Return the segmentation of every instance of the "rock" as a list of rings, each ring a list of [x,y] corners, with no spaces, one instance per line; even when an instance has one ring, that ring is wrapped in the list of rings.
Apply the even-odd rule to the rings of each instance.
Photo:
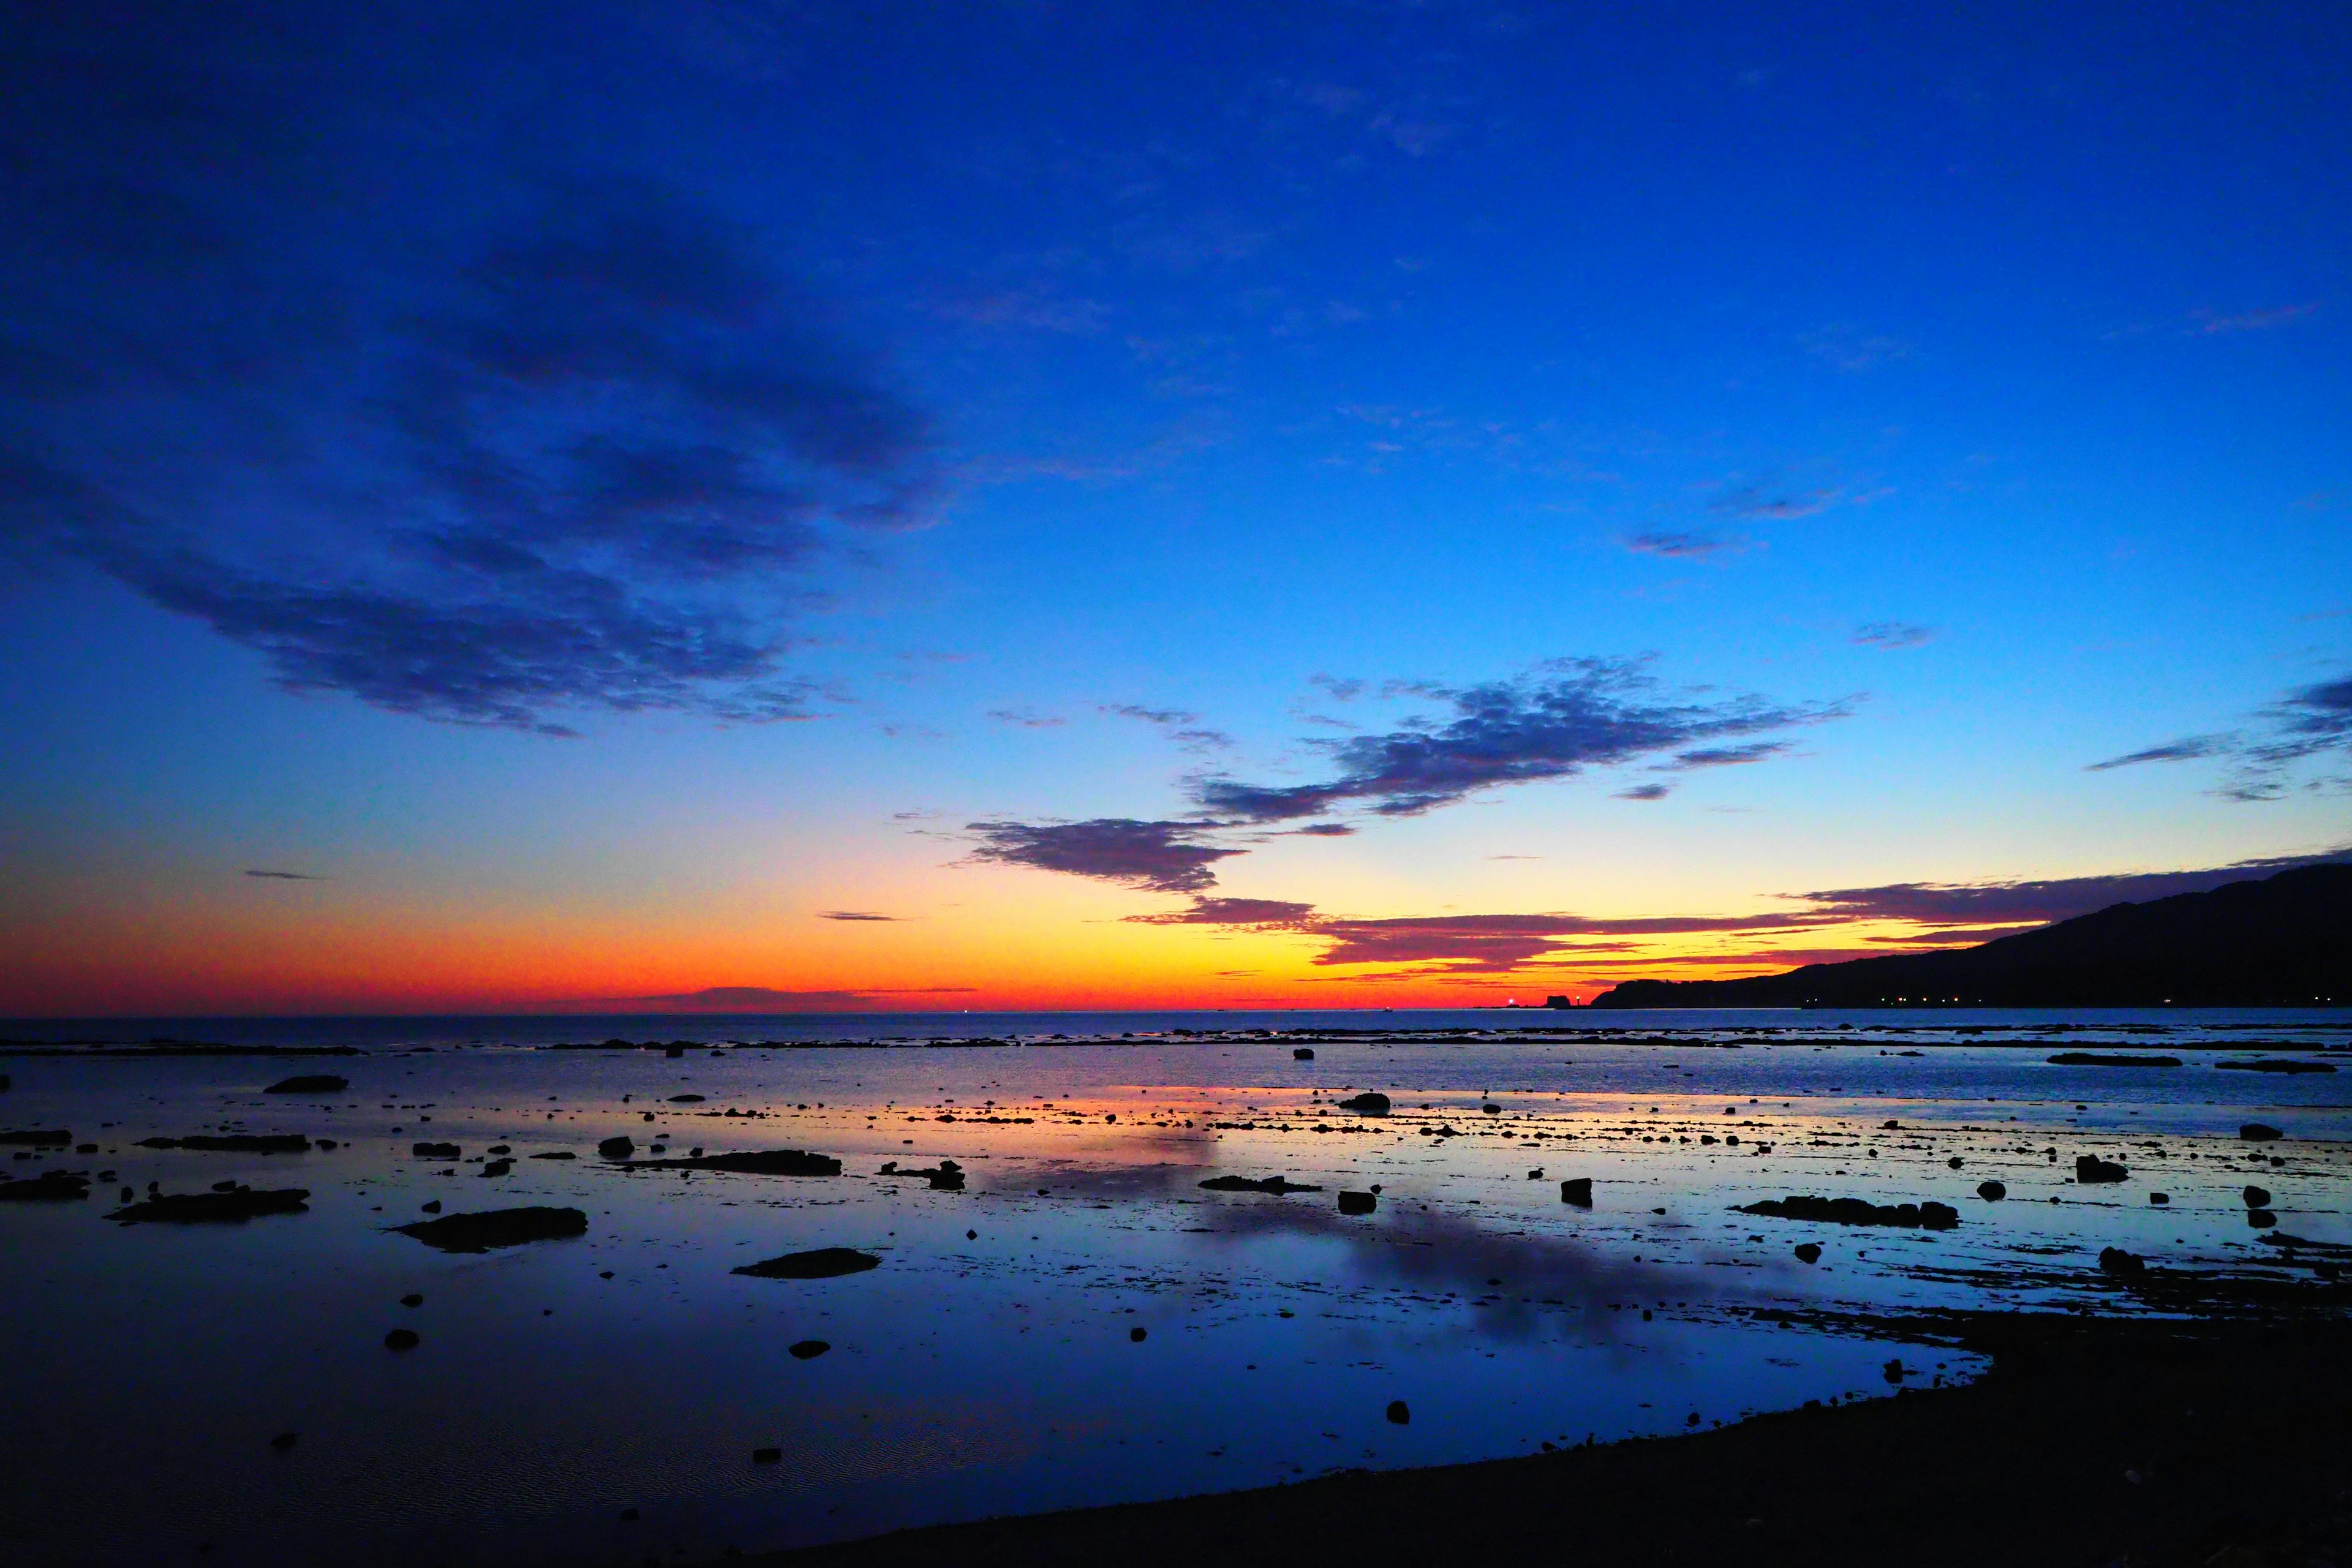
[[[1592,1179],[1589,1177],[1565,1179],[1560,1184],[1560,1194],[1562,1203],[1586,1207],[1592,1205]]]
[[[1906,1370],[1899,1358],[1889,1359],[1882,1370],[1883,1378],[1890,1384],[1899,1384],[1903,1381]]]
[[[825,1353],[832,1348],[828,1342],[811,1339],[796,1342],[789,1347],[789,1353],[796,1359],[804,1361],[814,1359]]]
[[[782,1458],[782,1451],[780,1447],[772,1447],[757,1448],[752,1451],[751,1459],[754,1464],[779,1464]],[[671,1055],[682,1055],[682,1052],[672,1051]]]
[[[599,1155],[609,1160],[625,1162],[632,1157],[636,1146],[632,1139],[625,1135],[603,1139],[596,1147]]]
[[[313,1145],[306,1136],[298,1134],[268,1135],[233,1134],[229,1135],[195,1135],[184,1138],[154,1137],[140,1141],[137,1146],[152,1149],[273,1154],[308,1152]]]
[[[1343,1215],[1367,1215],[1375,1212],[1378,1205],[1378,1197],[1368,1192],[1341,1191],[1338,1195],[1338,1209]]]
[[[2167,1056],[2112,1054],[2068,1052],[2050,1057],[2046,1061],[2051,1065],[2115,1068],[2180,1068],[2183,1064],[2181,1058]]]
[[[299,1435],[290,1431],[278,1434],[271,1438],[268,1445],[272,1449],[282,1453],[289,1450],[296,1446]]]
[[[276,1094],[320,1094],[342,1092],[349,1088],[349,1080],[341,1076],[321,1074],[290,1077],[267,1087],[263,1092]]]
[[[1129,1335],[1130,1342],[1139,1343],[1144,1342],[1148,1337],[1146,1329],[1140,1326],[1130,1328]]]
[[[1480,1108],[1483,1114],[1491,1115],[1499,1115],[1502,1109],[1499,1104],[1493,1102],[1484,1102]]]
[[[2263,1142],[2278,1140],[2284,1136],[2282,1131],[2274,1127],[2257,1122],[2248,1122],[2240,1128],[2239,1136],[2242,1141]]]
[[[2250,1208],[2245,1213],[2250,1227],[2260,1229],[2274,1226],[2277,1222],[2276,1215],[2273,1211],[2263,1208]]]
[[[2075,1157],[2074,1167],[2077,1183],[2087,1184],[2119,1183],[2128,1179],[2129,1172],[2123,1164],[2103,1160],[2095,1155],[2084,1154]]]
[[[730,1270],[734,1274],[764,1279],[812,1279],[839,1277],[878,1268],[880,1258],[848,1247],[834,1247],[786,1255]]]
[[[529,1206],[510,1209],[455,1214],[394,1228],[397,1231],[445,1252],[476,1254],[536,1241],[574,1237],[586,1234],[588,1219],[583,1211],[571,1207]]]
[[[2267,1208],[2273,1201],[2273,1194],[2268,1189],[2253,1184],[2248,1184],[2242,1190],[2242,1195],[2245,1205],[2250,1208]]]
[[[533,1160],[549,1161],[571,1161],[576,1159],[576,1155],[571,1151],[555,1151],[531,1154],[527,1157]]]
[[[632,1168],[652,1170],[710,1170],[747,1173],[806,1177],[826,1177],[841,1174],[843,1163],[835,1157],[797,1150],[772,1150],[639,1162]],[[955,1169],[953,1162],[942,1162],[942,1168]]]
[[[1390,1423],[1402,1426],[1410,1424],[1410,1411],[1405,1402],[1402,1400],[1394,1400],[1388,1405],[1385,1411],[1386,1418]]]
[[[668,1097],[671,1103],[698,1103],[704,1102],[706,1097],[700,1094],[686,1093]]]
[[[421,1306],[426,1299],[420,1293],[411,1292],[399,1299],[399,1302],[402,1306],[413,1309]]]
[[[2332,1074],[2337,1070],[2333,1064],[2293,1059],[2266,1058],[2248,1061],[2222,1061],[2214,1064],[2217,1070],[2237,1070],[2280,1074]]]
[[[1255,1192],[1277,1194],[1304,1192],[1319,1192],[1323,1190],[1319,1185],[1291,1184],[1279,1175],[1255,1180],[1237,1175],[1226,1175],[1201,1181],[1198,1184],[1202,1189],[1224,1192]]]
[[[40,1147],[70,1145],[74,1141],[70,1131],[64,1130],[55,1131],[27,1130],[0,1131],[0,1145],[14,1145]]]
[[[512,1151],[510,1145],[501,1143],[489,1146],[485,1152],[493,1157],[511,1155]]]
[[[1339,1108],[1369,1115],[1386,1115],[1391,1110],[1391,1101],[1387,1095],[1375,1091],[1367,1091],[1338,1103]]]
[[[421,1344],[421,1336],[414,1331],[404,1328],[398,1328],[388,1332],[383,1342],[386,1349],[397,1352],[404,1352],[416,1348]]]
[[[52,1170],[29,1180],[0,1181],[0,1202],[46,1202],[87,1199],[89,1194],[89,1183],[86,1177]],[[126,1201],[131,1189],[125,1188]]]
[[[1858,1198],[1822,1198],[1810,1194],[1736,1206],[1734,1212],[1767,1216],[1856,1226],[1871,1226],[1939,1230],[1956,1227],[1960,1219],[1957,1209],[1933,1201],[1889,1205],[1874,1205]]]
[[[1540,1181],[1545,1179],[1545,1173],[1541,1166],[1528,1170],[1526,1179],[1532,1181]]]
[[[2119,1247],[2108,1247],[2100,1251],[2097,1267],[2104,1273],[2121,1278],[2137,1279],[2144,1277],[2146,1273],[2145,1258]]]
[[[412,1145],[412,1157],[439,1160],[456,1160],[461,1157],[461,1146],[452,1142],[417,1142]]]
[[[442,1210],[442,1204],[438,1199],[426,1202],[421,1205],[422,1211],[428,1214],[439,1214]]]
[[[513,1167],[513,1161],[509,1158],[499,1158],[487,1161],[478,1174],[483,1177],[501,1176],[510,1173]]]
[[[1964,1162],[1961,1156],[1952,1156],[1947,1162],[1948,1169],[1958,1170],[1963,1168]]]
[[[243,1188],[232,1191],[185,1194],[158,1194],[110,1214],[106,1218],[121,1222],[202,1223],[240,1222],[261,1215],[307,1213],[308,1190],[297,1189],[263,1191]]]
[[[2148,1195],[2152,1205],[2162,1206],[2168,1205],[2170,1200],[2168,1194],[2158,1192],[2151,1192]]]
[[[1797,1245],[1794,1249],[1794,1254],[1800,1261],[1811,1265],[1817,1264],[1822,1250],[1819,1245],[1808,1242]]]
[[[1977,1189],[1978,1195],[1982,1199],[1989,1202],[2000,1201],[2006,1197],[2006,1188],[2004,1184],[1997,1180],[1989,1180],[1979,1184]]]
[[[1296,1047],[1292,1052],[1293,1059],[1297,1061],[1313,1061],[1316,1058],[1316,1054],[1311,1047]]]
[[[315,1146],[321,1151],[332,1151],[339,1146],[337,1141],[330,1138],[320,1138],[315,1141]]]

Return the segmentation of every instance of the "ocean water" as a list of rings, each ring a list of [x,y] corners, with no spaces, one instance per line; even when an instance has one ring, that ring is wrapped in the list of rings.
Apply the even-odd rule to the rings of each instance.
[[[220,1020],[0,1024],[0,1130],[69,1129],[74,1147],[15,1147],[0,1175],[75,1170],[99,1183],[85,1201],[0,1204],[7,1345],[0,1383],[0,1556],[51,1563],[622,1563],[802,1543],[938,1521],[1268,1484],[1339,1469],[1452,1462],[1698,1426],[1759,1411],[1969,1375],[1970,1358],[1877,1338],[1870,1315],[1994,1304],[2148,1311],[2095,1258],[2119,1245],[2164,1268],[2307,1277],[2313,1244],[2352,1243],[2345,1201],[2352,1072],[2242,1070],[2252,1061],[2352,1064],[2352,1013],[2272,1012],[1480,1012]],[[107,1224],[121,1189],[198,1193],[224,1182],[308,1191],[307,1210],[223,1225]],[[583,1212],[585,1235],[457,1255],[398,1232],[436,1202],[446,1214],[552,1205]],[[1946,1231],[1847,1227],[1735,1213],[1734,1205],[1798,1194],[1953,1205],[1961,1222]],[[638,1169],[656,1145],[671,1155],[802,1148],[840,1159],[837,1177]],[[223,1132],[299,1132],[337,1146],[274,1156],[140,1148],[140,1139]],[[878,1266],[831,1279],[747,1278],[737,1266],[826,1246],[858,1248]],[[351,1048],[333,1058],[136,1054],[63,1041]],[[326,1070],[351,1079],[330,1097],[266,1095],[277,1078]],[[2179,1066],[2053,1066],[2072,1051],[2178,1058]],[[2126,1180],[2086,1187],[2072,1180],[2078,1153],[2124,1163]],[[1201,1187],[1233,1173],[1318,1188],[1279,1195]],[[961,1192],[881,1172],[960,1165]],[[1367,1089],[1391,1096],[1390,1115],[1360,1116],[1337,1102]],[[2246,1185],[2268,1189],[2272,1226],[2249,1222]],[[1378,1190],[1374,1213],[1341,1214],[1337,1195]],[[1590,1208],[1561,1202],[1567,1177],[1592,1179]],[[639,1145],[631,1162],[597,1157],[614,1134]],[[416,1141],[457,1143],[457,1158],[415,1158]],[[558,1049],[619,1038],[657,1048]]]

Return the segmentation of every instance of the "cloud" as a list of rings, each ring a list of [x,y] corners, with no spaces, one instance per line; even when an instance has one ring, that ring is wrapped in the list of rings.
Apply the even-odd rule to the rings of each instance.
[[[258,868],[247,868],[241,873],[247,878],[278,880],[296,881],[323,880],[328,879],[315,875],[277,869]]]
[[[1478,914],[1370,920],[1319,919],[1311,929],[1330,944],[1310,962],[1320,967],[1365,964],[1443,963],[1447,973],[1505,973],[1538,960],[1553,960],[1611,944],[1595,939],[1804,928],[1823,924],[1822,918],[1804,911],[1742,916],[1592,918],[1564,914]]]
[[[1066,721],[1059,717],[1040,714],[1029,707],[1017,710],[1003,709],[988,710],[986,717],[996,722],[1022,728],[1037,729],[1060,727]]]
[[[2352,859],[2352,846],[2315,854],[2251,859],[2215,868],[2035,880],[1969,883],[1901,883],[1865,888],[1828,889],[1782,896],[1808,901],[1822,914],[1844,919],[1901,920],[1936,925],[1988,925],[2055,921],[2095,911],[2120,902],[2138,902],[2210,889],[2296,867]]]
[[[1676,753],[1674,765],[1687,769],[1752,764],[1786,752],[1790,747],[1785,742],[1759,742],[1733,746],[1704,748]]]
[[[0,271],[15,334],[0,372],[0,546],[30,563],[78,563],[258,654],[278,682],[433,720],[568,734],[567,713],[673,710],[730,722],[804,717],[814,691],[785,668],[824,567],[881,531],[932,519],[939,467],[930,423],[783,273],[770,237],[656,182],[488,153],[504,85],[478,72],[408,70],[400,54],[446,44],[398,19],[194,17],[142,7],[136,26],[66,6],[23,30],[0,71],[0,132],[16,160]]]
[[[2228,758],[2237,765],[2218,792],[2227,797],[2249,802],[2276,799],[2287,793],[2294,770],[2307,760],[2352,755],[2352,675],[2295,688],[2252,715],[2244,730],[2183,739],[2087,765],[2087,771],[2103,771],[2144,763]],[[2304,787],[2313,790],[2352,788],[2352,775],[2338,773],[2307,780]]]
[[[977,988],[967,986],[874,987],[834,990],[788,990],[754,986],[713,986],[688,993],[604,998],[551,1004],[561,1008],[601,1010],[618,1005],[680,1012],[745,1013],[782,1013],[869,1010],[893,998],[971,994]]]
[[[1851,703],[1782,705],[1750,696],[1714,701],[1661,701],[1651,695],[1656,685],[1637,662],[1587,658],[1550,662],[1524,678],[1458,689],[1415,682],[1399,689],[1442,700],[1453,709],[1452,720],[1324,744],[1339,764],[1339,776],[1325,784],[1263,787],[1216,775],[1194,781],[1195,797],[1211,812],[1249,822],[1268,823],[1322,814],[1339,805],[1361,802],[1381,816],[1415,816],[1490,787],[1575,776],[1589,767],[1623,763],[1708,740],[1765,732],[1843,717]]]
[[[1290,831],[1297,836],[1325,837],[1353,837],[1358,830],[1349,824],[1338,822],[1323,822],[1305,825]]]
[[[1747,538],[1684,531],[1648,531],[1624,539],[1623,546],[1628,552],[1673,559],[1706,559],[1717,554],[1743,553],[1753,545]]]
[[[1881,621],[1861,624],[1853,631],[1852,640],[1858,645],[1889,650],[1898,650],[1924,646],[1934,638],[1934,628],[1898,621]]]
[[[1225,732],[1203,726],[1200,715],[1181,710],[1150,708],[1137,704],[1106,705],[1101,710],[1108,715],[1129,718],[1159,727],[1184,751],[1198,752],[1231,748],[1234,742]]]
[[[1335,677],[1319,673],[1308,677],[1308,683],[1322,689],[1333,700],[1343,703],[1356,700],[1366,689],[1367,682],[1361,679]]]
[[[1736,517],[1788,520],[1816,514],[1837,503],[1843,493],[1838,489],[1826,488],[1801,490],[1749,483],[1728,486],[1717,493],[1708,502],[1710,509]]]
[[[2315,301],[2225,315],[2208,310],[2196,311],[2191,318],[2196,323],[2193,331],[2200,335],[2213,335],[2242,331],[2265,330],[2287,324],[2314,315],[2321,307]]]
[[[862,922],[899,922],[903,918],[877,912],[856,910],[824,910],[818,912],[817,918],[834,921]]]
[[[1315,912],[1313,904],[1284,900],[1227,897],[1196,897],[1187,909],[1123,917],[1129,923],[1161,925],[1200,924],[1264,930],[1297,930],[1311,921]]]
[[[1614,793],[1613,798],[1642,802],[1651,802],[1664,799],[1671,794],[1671,786],[1661,783],[1651,782],[1636,784]]]
[[[975,822],[966,825],[982,841],[971,858],[980,861],[1021,866],[1110,881],[1156,891],[1183,893],[1199,891],[1214,885],[1213,864],[1245,851],[1200,842],[1198,834],[1221,824],[1105,818],[1063,823]]]
[[[1846,374],[1864,374],[1893,362],[1910,358],[1911,345],[1890,336],[1864,333],[1849,327],[1832,326],[1800,335],[1798,342],[1805,353]]]

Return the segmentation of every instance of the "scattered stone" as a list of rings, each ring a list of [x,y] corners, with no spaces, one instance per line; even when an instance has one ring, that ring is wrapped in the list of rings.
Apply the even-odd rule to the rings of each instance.
[[[707,1100],[705,1096],[693,1093],[685,1093],[668,1097],[671,1103],[700,1103]]]
[[[2049,1065],[2118,1068],[2179,1068],[2184,1064],[2180,1058],[2168,1056],[2066,1052],[2046,1058]]]
[[[1311,1061],[1315,1059],[1315,1053],[1313,1049],[1307,1047],[1297,1047],[1292,1051],[1293,1059],[1298,1061]]]
[[[17,1145],[39,1147],[69,1145],[74,1142],[70,1131],[47,1131],[29,1130],[0,1131],[0,1145]]]
[[[1545,1173],[1541,1167],[1531,1169],[1527,1173],[1527,1179],[1532,1181],[1539,1181],[1545,1179]]]
[[[1592,1179],[1589,1177],[1565,1179],[1560,1184],[1560,1194],[1562,1203],[1586,1207],[1592,1206]]]
[[[533,1160],[549,1161],[571,1161],[576,1159],[576,1155],[571,1151],[555,1151],[531,1154],[527,1157]]]
[[[609,1160],[625,1161],[631,1158],[636,1147],[632,1139],[625,1135],[603,1139],[596,1147],[599,1155]]]
[[[1319,1192],[1323,1190],[1319,1185],[1291,1184],[1279,1174],[1256,1181],[1238,1175],[1226,1175],[1201,1181],[1198,1184],[1202,1189],[1223,1192],[1255,1192],[1277,1194],[1303,1192]]]
[[[337,1075],[317,1074],[290,1077],[267,1087],[263,1092],[276,1094],[311,1094],[340,1093],[349,1089],[349,1079]]]
[[[1369,1115],[1386,1115],[1391,1110],[1391,1101],[1387,1095],[1375,1091],[1367,1091],[1338,1103],[1339,1108]]]
[[[421,1306],[425,1299],[421,1293],[412,1292],[399,1299],[400,1305],[412,1309]]]
[[[1148,1337],[1146,1329],[1140,1326],[1130,1328],[1129,1334],[1130,1342],[1139,1343],[1144,1342]]]
[[[585,1235],[588,1216],[577,1208],[545,1206],[528,1206],[511,1209],[451,1215],[394,1228],[444,1252],[471,1254],[541,1240],[561,1239]]]
[[[1882,1371],[1885,1381],[1891,1384],[1899,1384],[1903,1381],[1906,1370],[1899,1358],[1890,1359],[1884,1366]]]
[[[412,1157],[442,1160],[456,1160],[461,1157],[461,1147],[453,1142],[418,1142],[412,1145]]]
[[[2120,1163],[2105,1161],[2093,1154],[2082,1154],[2075,1159],[2074,1167],[2077,1183],[2087,1184],[2120,1183],[2129,1178],[2128,1169]]]
[[[876,1269],[881,1261],[878,1258],[846,1247],[834,1247],[785,1255],[730,1270],[734,1274],[764,1279],[812,1279],[839,1277]]]
[[[2099,1255],[2098,1267],[2102,1272],[2120,1278],[2135,1279],[2144,1278],[2146,1273],[2146,1263],[2144,1258],[2118,1247],[2109,1247],[2102,1249]]]
[[[312,1146],[307,1136],[297,1134],[265,1135],[250,1134],[195,1135],[184,1138],[154,1137],[140,1141],[136,1146],[153,1149],[273,1154],[308,1152]]]
[[[660,1170],[677,1169],[721,1171],[746,1173],[808,1177],[827,1177],[840,1174],[844,1167],[837,1158],[798,1150],[774,1150],[638,1162],[633,1168]],[[953,1162],[942,1162],[943,1166],[952,1166]]]
[[[2274,1226],[2277,1222],[2276,1215],[2267,1208],[2250,1208],[2245,1214],[2251,1228],[2262,1229]]]
[[[511,1145],[501,1143],[489,1146],[486,1152],[489,1156],[506,1156],[512,1153]]]
[[[2151,1192],[2148,1195],[2152,1205],[2162,1206],[2168,1205],[2170,1200],[2168,1194],[2158,1192]]]
[[[1342,1191],[1338,1195],[1339,1212],[1343,1215],[1366,1215],[1376,1212],[1379,1199],[1371,1193]]]
[[[383,1342],[387,1349],[396,1352],[404,1352],[415,1349],[421,1343],[421,1336],[412,1330],[399,1327],[388,1332]]]
[[[1484,1102],[1480,1108],[1483,1114],[1491,1115],[1500,1115],[1502,1108],[1499,1104],[1492,1102]]]
[[[159,1194],[111,1213],[106,1218],[126,1224],[144,1222],[180,1223],[240,1222],[261,1215],[307,1213],[308,1190],[297,1189],[259,1191],[241,1187],[231,1191],[185,1194]]]
[[[90,1193],[88,1178],[64,1172],[50,1171],[31,1179],[0,1181],[0,1202],[42,1202],[86,1199]],[[126,1202],[131,1189],[125,1188]]]
[[[500,1176],[511,1173],[514,1162],[509,1158],[499,1158],[487,1161],[478,1174],[482,1177],[490,1177]]]
[[[2282,1131],[2274,1127],[2257,1122],[2248,1122],[2240,1128],[2239,1136],[2242,1141],[2263,1142],[2278,1140],[2284,1136]]]
[[[1963,1168],[1964,1162],[1962,1157],[1955,1155],[1947,1161],[1948,1168],[1955,1170]]]
[[[1874,1205],[1857,1197],[1824,1198],[1813,1195],[1795,1195],[1778,1200],[1765,1200],[1747,1205],[1736,1205],[1734,1212],[1773,1217],[1856,1226],[1872,1226],[1939,1230],[1956,1227],[1960,1221],[1957,1209],[1933,1201],[1887,1205]]]
[[[965,1173],[956,1161],[943,1159],[936,1168],[900,1168],[896,1162],[887,1163],[877,1173],[877,1176],[926,1179],[932,1190],[950,1191],[964,1191]],[[838,1161],[828,1161],[837,1173],[839,1166]]]
[[[2006,1195],[2006,1185],[1998,1180],[1988,1180],[1979,1184],[1976,1190],[1980,1198],[1989,1202],[2001,1201]]]
[[[829,1342],[819,1340],[810,1339],[796,1342],[789,1347],[789,1353],[796,1359],[804,1361],[814,1359],[825,1353],[832,1348]]]
[[[2273,1194],[2268,1189],[2253,1184],[2248,1184],[2242,1190],[2242,1195],[2245,1205],[2250,1208],[2267,1208],[2273,1201]]]
[[[428,1214],[439,1214],[442,1210],[442,1204],[440,1200],[436,1199],[427,1202],[421,1205],[422,1211]]]
[[[1410,1424],[1410,1411],[1405,1402],[1402,1400],[1394,1400],[1388,1405],[1385,1411],[1386,1418],[1390,1423],[1402,1426]]]
[[[1809,1265],[1817,1264],[1822,1255],[1822,1248],[1817,1244],[1809,1242],[1797,1245],[1794,1248],[1794,1254],[1800,1261]]]

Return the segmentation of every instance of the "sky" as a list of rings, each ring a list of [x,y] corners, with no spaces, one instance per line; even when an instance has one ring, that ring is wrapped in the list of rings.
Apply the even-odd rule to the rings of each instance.
[[[0,1014],[32,1016],[658,1007],[782,1010],[1478,1005],[1948,944],[2344,853],[2352,842],[2352,19],[2343,6],[1312,4],[142,5],[17,8],[0,65]]]

